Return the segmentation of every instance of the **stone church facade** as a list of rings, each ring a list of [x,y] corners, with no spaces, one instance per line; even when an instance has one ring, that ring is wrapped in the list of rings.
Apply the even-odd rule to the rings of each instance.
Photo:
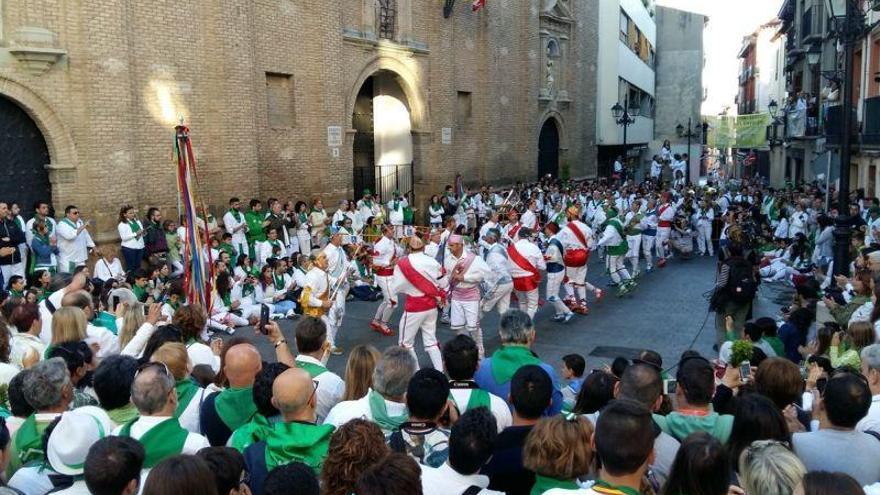
[[[470,0],[230,0],[201,2],[192,0],[0,0],[0,149],[0,195],[25,204],[48,197],[57,210],[74,203],[97,224],[98,240],[113,241],[118,207],[127,202],[141,209],[157,204],[172,213],[176,208],[176,178],[172,155],[173,128],[181,117],[190,125],[198,165],[200,196],[220,216],[229,197],[323,198],[329,210],[338,198],[359,196],[363,186],[387,194],[394,188],[413,195],[418,205],[460,174],[468,185],[534,180],[543,172],[582,178],[596,175],[595,119],[596,0],[488,0],[486,8],[472,13]]]

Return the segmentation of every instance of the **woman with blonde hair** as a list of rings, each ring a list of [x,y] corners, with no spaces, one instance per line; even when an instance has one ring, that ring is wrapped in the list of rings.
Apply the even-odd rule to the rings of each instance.
[[[363,398],[367,393],[372,384],[372,377],[376,364],[381,358],[380,352],[374,347],[370,345],[359,345],[351,349],[346,366],[344,379],[345,385],[345,391],[341,401],[357,400]]]
[[[68,306],[59,308],[54,312],[52,320],[52,330],[51,347],[55,347],[61,344],[86,340],[87,319],[83,310],[77,307]]]
[[[530,495],[539,495],[553,488],[578,490],[577,479],[591,472],[594,455],[591,444],[594,429],[592,423],[583,416],[567,415],[559,415],[540,420],[528,435],[523,450],[523,466],[536,474],[535,481]]]
[[[122,317],[123,323],[118,335],[119,343],[120,348],[125,348],[132,340],[145,321],[143,305],[137,302],[126,306]]]
[[[178,405],[175,415],[179,420],[182,427],[190,432],[199,433],[200,407],[206,390],[197,385],[190,375],[192,367],[186,347],[182,343],[168,342],[159,347],[150,357],[150,361],[163,363],[173,377],[176,383],[175,388],[177,393]]]
[[[762,440],[754,442],[741,453],[739,460],[739,479],[741,488],[748,494],[773,495],[792,495],[795,489],[800,483],[807,471],[800,459],[791,451],[785,443],[773,440]]]

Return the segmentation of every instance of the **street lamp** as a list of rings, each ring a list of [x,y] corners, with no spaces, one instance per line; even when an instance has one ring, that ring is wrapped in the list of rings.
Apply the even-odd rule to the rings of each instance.
[[[613,105],[611,109],[612,115],[617,125],[623,126],[623,147],[624,163],[628,163],[627,148],[627,128],[635,122],[635,118],[640,112],[640,106],[637,100],[630,101],[628,97],[622,106],[619,101]]]
[[[833,27],[833,33],[844,47],[844,65],[842,101],[841,109],[842,113],[839,186],[838,195],[838,215],[835,221],[834,275],[847,275],[849,270],[850,226],[849,203],[849,175],[851,156],[851,140],[853,111],[854,47],[872,27],[867,26],[865,13],[861,9],[859,0],[825,0],[826,11]],[[877,8],[880,1],[874,0],[872,7]]]
[[[691,138],[696,138],[700,136],[700,126],[694,127],[692,125],[692,118],[688,117],[688,125],[686,131],[683,125],[679,123],[676,127],[676,132],[679,137],[687,137],[687,150],[688,159],[686,165],[686,184],[690,184],[691,141]]]
[[[819,64],[821,58],[821,54],[822,50],[820,44],[817,43],[812,45],[807,53],[807,61],[810,66],[814,66]]]
[[[780,125],[784,125],[784,120],[779,113],[779,106],[776,100],[772,99],[768,105],[768,109],[771,119],[772,134],[769,138],[769,143],[771,147],[779,143],[777,136],[777,130]]]

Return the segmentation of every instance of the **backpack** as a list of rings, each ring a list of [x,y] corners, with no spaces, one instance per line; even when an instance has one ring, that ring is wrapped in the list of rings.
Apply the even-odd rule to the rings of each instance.
[[[755,279],[754,272],[751,264],[743,258],[736,257],[729,259],[726,263],[729,268],[728,280],[725,289],[726,294],[731,301],[738,303],[747,303],[752,301],[757,293],[758,285]]]

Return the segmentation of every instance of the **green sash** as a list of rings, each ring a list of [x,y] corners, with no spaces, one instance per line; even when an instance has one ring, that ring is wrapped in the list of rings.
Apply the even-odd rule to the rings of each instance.
[[[253,394],[252,387],[244,388],[229,388],[219,393],[215,399],[215,407],[218,414],[223,422],[232,432],[252,419],[257,410],[256,406],[253,401]]]
[[[147,298],[147,292],[145,288],[141,287],[136,284],[134,284],[131,289],[134,294],[139,302],[145,302]]]
[[[279,277],[279,276],[273,274],[273,280],[274,288],[277,290],[282,290],[285,286],[285,282],[284,277],[283,275]]]
[[[221,299],[225,307],[230,308],[231,310],[231,305],[232,301],[231,298],[231,294],[232,293],[228,292],[225,294],[221,294]]]
[[[21,465],[34,461],[42,460],[44,456],[42,437],[43,433],[48,425],[48,423],[38,423],[34,414],[30,414],[26,419],[16,433],[14,443],[18,459]]]
[[[115,315],[101,311],[97,316],[92,322],[94,326],[105,328],[111,332],[115,335],[119,334],[118,333],[118,329],[116,323],[116,319]]]
[[[142,228],[140,224],[137,220],[133,220],[128,222],[127,222],[129,226],[132,231],[132,233],[137,234]]]
[[[328,371],[327,368],[322,365],[312,363],[299,360],[296,360],[296,366],[308,372],[312,379],[316,378],[320,375]]]
[[[459,409],[462,414],[467,411],[475,408],[484,407],[491,410],[491,397],[489,393],[483,390],[476,388],[470,389],[471,393],[464,409],[461,409],[460,405],[454,400],[454,395],[450,393],[450,397]]]
[[[577,490],[579,487],[575,481],[570,480],[568,481],[551,478],[536,474],[535,482],[530,493],[532,495],[540,495],[547,491],[555,488],[571,490]]]
[[[294,422],[290,423],[275,423],[266,438],[266,469],[270,472],[276,467],[298,461],[312,467],[316,472],[320,470],[328,451],[330,438],[334,430],[334,425],[316,425],[304,423]]]
[[[608,255],[619,256],[625,255],[629,249],[624,230],[619,220],[615,217],[608,220],[607,224],[613,227],[619,234],[622,240],[617,246],[607,246]]]
[[[175,386],[177,393],[178,401],[178,405],[174,415],[175,418],[179,418],[183,413],[200,388],[192,379],[187,378],[177,382]]]
[[[61,220],[61,223],[64,223],[71,227],[71,228],[75,230],[78,228],[76,224],[68,218],[66,217]]]
[[[504,346],[493,354],[491,358],[492,372],[493,378],[497,384],[505,383],[510,381],[515,373],[520,367],[531,364],[540,365],[541,361],[533,354],[529,348],[515,345]]]
[[[114,424],[121,425],[137,420],[139,416],[139,412],[132,403],[129,403],[122,407],[106,411],[111,420]]]
[[[153,427],[137,440],[143,445],[145,451],[144,468],[153,468],[164,459],[181,453],[189,433],[181,427],[179,421],[175,418],[169,418]],[[134,420],[122,426],[118,436],[131,437],[131,427]]]
[[[601,480],[596,480],[593,490],[601,494],[616,495],[639,495],[639,491],[630,487],[620,486],[615,486]]]
[[[241,213],[236,209],[228,209],[229,213],[232,215],[236,222],[241,222]]]
[[[398,429],[404,422],[408,420],[408,412],[398,416],[389,416],[384,398],[378,393],[371,390],[368,395],[368,401],[373,422],[380,426],[384,431],[393,431]]]
[[[243,425],[234,431],[229,441],[229,446],[243,452],[248,447],[253,444],[264,440],[268,435],[271,430],[271,425],[266,417],[260,414],[256,414],[251,421]]]

